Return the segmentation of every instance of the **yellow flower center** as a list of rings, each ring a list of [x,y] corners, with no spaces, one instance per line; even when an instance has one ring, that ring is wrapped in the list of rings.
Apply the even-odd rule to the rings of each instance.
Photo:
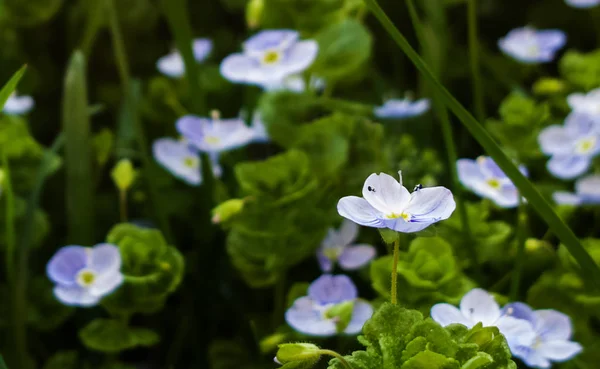
[[[221,139],[215,136],[206,136],[204,140],[206,143],[210,144],[215,145],[219,143],[220,143]]]
[[[591,137],[582,140],[578,142],[576,148],[576,152],[580,154],[584,154],[588,153],[593,150],[596,146],[597,140],[595,137]]]
[[[281,60],[281,54],[277,51],[268,51],[264,53],[263,58],[263,63],[266,64],[274,64]]]
[[[492,179],[488,179],[486,182],[489,186],[495,189],[499,189],[501,186],[500,182],[499,180],[495,178],[490,178]]]
[[[323,253],[328,259],[336,261],[341,253],[342,249],[338,247],[333,247],[329,248],[330,247],[323,249]]]
[[[391,219],[396,219],[401,218],[405,221],[407,222],[411,219],[411,215],[405,212],[400,213],[400,214],[392,212],[391,214],[387,214],[386,217],[386,218]]]
[[[188,167],[189,168],[195,168],[197,165],[197,158],[193,157],[185,157],[183,161],[184,166]]]
[[[92,271],[88,270],[83,270],[78,274],[77,279],[78,284],[84,287],[87,287],[94,283],[96,277],[94,273]]]

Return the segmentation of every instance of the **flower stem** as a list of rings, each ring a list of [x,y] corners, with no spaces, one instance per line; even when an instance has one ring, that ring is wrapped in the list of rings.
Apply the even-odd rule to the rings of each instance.
[[[127,206],[127,191],[125,190],[121,190],[120,189],[119,194],[120,218],[121,222],[127,222],[128,217]]]
[[[549,225],[581,267],[584,276],[590,281],[590,285],[600,290],[600,269],[590,255],[584,248],[575,234],[561,219],[532,183],[520,172],[518,168],[489,134],[481,125],[444,86],[433,73],[428,65],[414,49],[381,8],[376,0],[364,0],[373,14],[388,33],[416,67],[431,84],[440,95],[444,104],[454,113],[463,125],[499,166],[502,171],[507,175],[541,218]]]
[[[468,37],[470,62],[472,82],[473,104],[475,111],[475,116],[480,123],[485,119],[484,93],[481,76],[481,72],[479,56],[478,29],[476,0],[467,0],[468,26]]]
[[[391,304],[397,304],[397,270],[399,255],[399,239],[395,239],[393,246],[393,261],[391,273]]]
[[[6,150],[3,150],[2,160],[4,175],[2,181],[2,185],[4,192],[4,196],[6,197],[5,232],[6,252],[5,257],[7,281],[12,285],[14,281],[14,255],[16,247],[15,228],[15,216],[14,212],[15,208],[14,201],[14,195],[12,187],[12,181],[10,169],[6,152]]]
[[[274,329],[277,329],[280,323],[283,316],[283,312],[285,304],[286,271],[282,271],[275,285],[274,298],[273,321],[272,319]]]
[[[328,355],[336,358],[341,362],[344,367],[348,369],[352,369],[352,366],[345,360],[343,356],[333,350],[321,349],[320,351],[319,349],[319,354],[324,355]]]
[[[525,241],[527,222],[527,216],[524,202],[520,199],[517,215],[517,252],[514,271],[511,280],[510,297],[512,301],[518,301],[521,277],[522,277],[524,267],[525,251]]]

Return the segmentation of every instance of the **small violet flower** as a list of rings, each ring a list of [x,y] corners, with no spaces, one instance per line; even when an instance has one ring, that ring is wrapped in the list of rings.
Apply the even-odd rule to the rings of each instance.
[[[541,310],[533,310],[526,304],[517,302],[506,305],[503,309],[504,316],[513,317],[529,323],[532,327],[536,337],[530,345],[519,345],[510,348],[514,356],[521,359],[527,366],[535,368],[550,368],[553,362],[563,362],[572,358],[581,352],[583,348],[579,343],[570,341],[572,334],[572,326],[570,318],[566,315],[558,311],[549,309]]]
[[[339,215],[360,225],[378,228],[388,228],[400,232],[407,233],[418,232],[439,221],[449,218],[455,209],[456,205],[451,191],[444,187],[418,188],[411,194],[402,184],[401,172],[399,172],[400,180],[399,182],[389,175],[384,173],[377,174],[373,173],[366,180],[362,190],[363,198],[354,196],[348,196],[339,200],[337,207]]]
[[[600,175],[589,175],[578,180],[575,185],[575,193],[565,192],[560,191],[553,194],[553,198],[556,203],[562,205],[600,205]]]
[[[497,327],[505,337],[512,352],[519,346],[528,346],[533,343],[536,335],[531,325],[527,322],[514,317],[503,315],[499,306],[496,302],[493,296],[483,289],[476,288],[464,295],[458,308],[452,305],[446,303],[442,303],[434,305],[431,310],[431,318],[442,326],[446,326],[457,323],[465,326],[469,329],[481,322],[484,327],[493,326]]]
[[[591,8],[600,5],[600,0],[565,0],[566,4],[573,7],[578,8]]]
[[[9,97],[6,102],[2,111],[6,114],[13,115],[20,115],[25,114],[32,110],[35,104],[35,103],[32,97],[26,95],[18,96],[16,92],[13,92]]]
[[[282,90],[296,92],[300,93],[306,91],[306,83],[301,74],[286,77],[282,80],[268,83],[261,86],[267,91],[278,91]],[[320,91],[325,88],[325,82],[322,78],[314,77],[314,76],[309,79],[309,87],[313,90]]]
[[[177,78],[183,76],[185,73],[185,64],[182,56],[177,50],[173,50],[172,52],[158,59],[156,65],[158,70],[165,75],[170,77]],[[203,38],[193,39],[192,47],[195,60],[199,63],[203,62],[209,55],[213,47],[212,41],[209,39]]]
[[[574,112],[585,113],[594,116],[600,116],[600,87],[591,91],[586,94],[580,93],[574,93],[567,96],[567,102]]]
[[[584,113],[572,112],[566,119],[563,125],[552,125],[547,127],[541,131],[538,137],[538,141],[541,147],[541,151],[551,157],[547,164],[547,168],[553,176],[563,179],[572,179],[577,177],[587,171],[591,164],[592,158],[600,153],[600,116],[596,117]]]
[[[251,84],[262,86],[276,84],[288,77],[302,72],[312,64],[318,54],[318,45],[316,41],[312,40],[299,41],[299,33],[292,30],[265,30],[253,36],[243,44],[243,52],[233,54],[225,58],[221,64],[220,70],[223,77],[233,82]]]
[[[566,34],[560,30],[536,30],[530,27],[524,27],[512,30],[503,38],[498,41],[499,48],[506,54],[521,62],[530,64],[550,62],[554,59],[555,53],[565,45],[566,41]]]
[[[353,244],[357,237],[359,228],[357,224],[345,219],[339,230],[329,229],[328,233],[317,252],[317,259],[322,270],[327,273],[332,271],[335,262],[338,262],[341,268],[345,270],[355,270],[361,268],[374,258],[376,251],[373,246],[366,244]]]
[[[490,199],[497,205],[504,208],[512,208],[518,206],[519,202],[519,196],[518,191],[512,182],[490,157],[480,156],[476,160],[466,159],[459,159],[457,162],[457,168],[459,179],[461,183],[479,196]],[[526,167],[520,165],[519,169],[525,175],[527,175]]]
[[[92,248],[72,245],[63,247],[51,258],[47,265],[47,275],[56,285],[54,289],[54,294],[64,305],[81,306],[86,307],[96,305],[104,296],[108,295],[118,288],[125,278],[120,271],[121,265],[121,256],[117,246],[110,244],[98,244]]]
[[[153,144],[153,153],[155,160],[177,177],[191,185],[198,185],[202,183],[201,164],[198,151],[191,147],[189,143],[184,140],[177,140],[170,138],[162,138],[157,140]],[[220,177],[222,171],[218,163],[214,162],[212,164],[213,173],[216,177]]]
[[[421,99],[414,101],[409,98],[403,99],[392,99],[387,101],[381,106],[374,109],[375,115],[379,118],[402,119],[420,116],[430,109],[430,103],[429,99]]]
[[[324,337],[333,336],[341,332],[351,335],[360,333],[364,324],[372,315],[373,309],[368,302],[358,299],[357,289],[351,279],[344,275],[336,275],[324,274],[309,285],[308,296],[298,298],[285,314],[286,321],[294,330],[307,335]],[[352,303],[352,311],[349,323],[345,326],[339,326],[342,322],[340,317],[335,315],[336,307],[345,303]]]

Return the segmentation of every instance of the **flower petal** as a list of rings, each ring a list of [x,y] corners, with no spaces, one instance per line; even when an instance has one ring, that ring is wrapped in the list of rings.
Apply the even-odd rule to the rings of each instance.
[[[441,325],[445,326],[456,323],[464,325],[468,328],[471,328],[474,324],[462,314],[460,310],[454,306],[446,303],[440,303],[433,306],[430,313],[432,319]]]
[[[358,235],[359,227],[356,223],[349,220],[345,219],[342,223],[337,233],[338,237],[338,242],[344,246],[349,245],[355,241]]]
[[[313,336],[318,336],[325,337],[335,335],[337,331],[335,323],[330,319],[324,319],[322,311],[318,307],[316,303],[308,296],[298,298],[290,308],[285,312],[285,320],[293,329],[301,333]]]
[[[185,66],[182,58],[179,52],[175,51],[158,59],[156,65],[157,69],[163,74],[167,76],[175,78],[183,76],[185,72]]]
[[[579,156],[554,156],[547,162],[547,168],[550,173],[556,177],[562,179],[572,179],[577,177],[584,173],[588,170],[591,164],[591,161],[589,157]]]
[[[66,305],[73,306],[89,307],[95,305],[99,302],[100,298],[89,293],[88,289],[81,287],[77,285],[71,286],[64,286],[60,285],[55,287],[53,291],[56,298],[64,304]]]
[[[532,308],[528,305],[524,303],[518,302],[514,302],[516,303],[511,303],[506,305],[502,308],[502,312],[503,316],[509,316],[514,318],[529,321],[532,325],[536,321],[536,317]]]
[[[175,123],[177,131],[188,140],[192,144],[196,146],[203,144],[204,135],[204,131],[211,123],[210,119],[202,118],[192,115],[186,115],[179,118]]]
[[[460,309],[463,315],[474,323],[482,322],[484,326],[493,326],[500,316],[501,315],[500,308],[491,294],[482,289],[476,288],[465,294],[460,303]]]
[[[285,52],[285,56],[281,63],[276,67],[282,70],[282,74],[288,76],[303,72],[305,70],[313,63],[317,56],[319,48],[317,42],[313,40],[306,40],[298,42],[293,45]]]
[[[325,274],[320,277],[311,283],[309,287],[308,296],[316,302],[323,305],[332,303],[336,304],[346,301],[355,299],[358,295],[356,287],[350,278],[345,275],[336,275]]]
[[[337,207],[338,212],[341,216],[354,222],[360,225],[378,228],[385,228],[386,226],[384,222],[379,217],[381,213],[371,206],[365,199],[354,196],[347,196],[339,200]]]
[[[208,57],[212,50],[213,44],[211,40],[206,38],[200,38],[194,39],[192,45],[194,57],[197,62],[202,62]]]
[[[88,248],[73,245],[63,247],[57,252],[54,255],[47,264],[47,275],[52,281],[59,284],[68,286],[76,283],[76,277],[79,271],[87,267],[88,261]]]
[[[280,50],[287,47],[293,43],[299,38],[299,34],[297,31],[285,29],[280,29],[278,30],[265,30],[260,32],[246,40],[243,45],[244,51],[252,54],[257,53],[261,53],[268,50]]]
[[[348,334],[353,335],[360,333],[366,321],[370,319],[373,313],[373,309],[371,305],[367,302],[359,299],[354,302],[353,310],[351,319],[348,325],[344,331],[344,333]]]
[[[108,273],[121,270],[121,256],[119,248],[112,244],[104,243],[102,244],[98,244],[91,249],[88,267],[99,274]]]
[[[489,196],[486,197],[490,198],[497,206],[504,208],[513,208],[518,206],[519,202],[519,194],[517,188],[510,182],[502,185],[500,189],[496,189],[490,188],[488,192]]]
[[[559,125],[552,125],[543,129],[538,136],[538,142],[543,153],[549,155],[563,155],[572,153],[573,147],[573,140],[567,133],[564,127]]]
[[[537,350],[540,355],[553,361],[561,362],[566,361],[572,358],[578,354],[583,350],[582,346],[578,342],[555,340],[557,341],[550,341],[542,342],[539,346]]]
[[[122,273],[118,270],[113,270],[98,276],[96,281],[89,287],[89,293],[94,296],[102,297],[111,293],[121,285],[124,281],[124,277]]]
[[[448,219],[456,208],[456,204],[451,191],[448,188],[440,187],[423,188],[412,193],[409,203],[405,210],[411,217],[410,222],[425,223],[431,223],[443,220]]]
[[[191,150],[188,143],[169,138],[157,139],[153,144],[153,153],[155,160],[174,175],[179,178],[192,185],[199,185],[202,181],[200,166],[200,161],[197,153]]]
[[[538,351],[526,346],[519,346],[511,349],[512,354],[516,357],[520,359],[528,366],[532,368],[540,368],[542,369],[551,368],[552,364],[550,361],[538,353]]]
[[[589,202],[594,202],[592,201],[600,202],[600,175],[589,175],[578,180],[575,185],[576,191],[579,195],[583,197]]]
[[[475,160],[467,159],[458,159],[457,162],[457,166],[458,176],[461,183],[466,187],[470,189],[474,189],[476,187],[481,183],[485,181],[485,177],[482,172],[480,167]]]
[[[538,310],[534,312],[536,319],[535,330],[545,341],[558,340],[567,340],[571,338],[572,332],[572,325],[569,316],[558,311],[550,309],[546,309],[542,310]]]
[[[370,245],[353,245],[345,248],[341,255],[339,256],[338,261],[339,265],[345,270],[355,270],[361,268],[374,258],[376,254],[376,251],[374,247]]]
[[[232,82],[252,84],[261,86],[275,83],[287,76],[288,71],[274,66],[262,66],[257,59],[247,55],[241,54],[232,54],[224,59],[220,66],[220,71],[223,77]]]
[[[552,197],[555,202],[560,205],[579,205],[583,202],[582,201],[581,197],[574,193],[566,192],[562,191],[558,191],[558,192],[553,193]]]
[[[316,251],[317,260],[321,269],[324,273],[328,273],[332,271],[333,269],[333,264],[332,260],[325,255],[324,254],[322,250],[322,248],[321,248]]]
[[[385,173],[376,174],[372,173],[366,180],[363,186],[362,193],[365,200],[374,208],[383,213],[388,215],[395,212],[400,213],[408,203],[410,199],[410,194],[406,188],[401,185],[398,181],[391,176]]]
[[[536,336],[533,325],[529,321],[523,320],[508,316],[503,316],[494,323],[489,325],[495,325],[505,337],[509,346],[512,350],[519,346],[531,346],[535,340]]]

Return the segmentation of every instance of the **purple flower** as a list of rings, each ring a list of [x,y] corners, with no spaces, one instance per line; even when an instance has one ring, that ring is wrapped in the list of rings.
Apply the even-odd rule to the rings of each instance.
[[[398,232],[409,233],[421,231],[432,224],[450,217],[456,206],[451,191],[443,187],[422,188],[415,191],[411,194],[402,184],[402,177],[399,171],[400,180],[399,182],[387,174],[383,173],[370,175],[365,182],[362,192],[363,198],[352,196],[348,196],[339,200],[337,208],[340,215],[360,225],[378,228],[388,228]]]
[[[533,342],[528,345],[519,345],[510,348],[514,356],[519,358],[529,366],[536,368],[550,368],[553,362],[564,362],[574,357],[582,351],[582,346],[576,342],[570,341],[572,334],[572,326],[570,318],[566,315],[558,311],[549,309],[545,310],[533,310],[526,304],[517,302],[506,305],[503,309],[504,316],[513,317],[529,323],[532,327],[535,334]]]
[[[532,343],[535,337],[535,333],[532,327],[529,323],[514,317],[503,315],[499,306],[496,302],[493,296],[483,289],[476,288],[464,295],[460,303],[460,309],[454,306],[446,303],[442,303],[434,305],[431,310],[431,318],[443,326],[458,323],[470,328],[481,322],[484,327],[491,326],[496,326],[505,337],[511,350],[519,346],[527,346]]]
[[[585,113],[594,116],[600,116],[600,87],[591,91],[586,94],[580,93],[575,93],[568,95],[567,100],[569,105],[573,111],[581,113]]]
[[[430,107],[430,103],[429,99],[422,99],[414,101],[409,98],[403,99],[392,99],[385,102],[384,105],[375,108],[374,112],[377,117],[382,118],[402,119],[419,116],[425,113]]]
[[[540,132],[538,139],[542,152],[552,157],[547,164],[547,168],[552,175],[562,179],[572,179],[582,174],[587,171],[591,164],[592,158],[596,156],[600,153],[600,117],[574,111],[566,119],[564,125],[552,125],[547,127]]]
[[[158,59],[156,65],[158,70],[165,75],[176,78],[185,75],[185,66],[183,58],[177,49],[172,51],[172,52]],[[209,55],[213,47],[212,40],[204,38],[200,38],[198,39],[194,39],[192,46],[195,60],[199,63],[203,62]]]
[[[279,83],[289,76],[301,73],[313,63],[318,53],[318,45],[316,41],[312,40],[299,41],[299,33],[292,30],[265,30],[248,39],[243,45],[243,52],[230,55],[223,60],[220,68],[222,76],[233,82],[251,84],[262,86],[275,84]]]
[[[15,91],[9,97],[6,102],[2,111],[6,114],[13,115],[20,115],[25,114],[32,110],[35,104],[33,98],[30,96],[23,95],[19,97]]]
[[[350,278],[344,275],[336,275],[324,274],[311,284],[308,291],[308,296],[298,298],[285,314],[286,322],[295,330],[306,335],[326,337],[335,335],[339,332],[340,317],[331,314],[332,310],[339,304],[349,302],[353,303],[351,316],[349,324],[343,329],[343,333],[351,335],[360,333],[365,322],[371,317],[373,310],[368,302],[358,299],[357,289]]]
[[[319,264],[321,268],[324,272],[332,272],[334,263],[338,262],[342,269],[347,270],[355,270],[361,268],[374,258],[376,252],[373,246],[366,244],[353,244],[357,237],[359,228],[357,224],[345,219],[339,230],[329,229],[328,233],[316,253]]]
[[[591,8],[596,6],[600,4],[600,0],[565,0],[566,4],[573,7],[578,8]]]
[[[500,207],[507,208],[517,207],[519,203],[519,196],[518,191],[512,182],[491,158],[486,156],[479,156],[476,160],[466,159],[459,159],[457,162],[457,169],[460,182],[466,187],[478,195],[491,200]],[[527,175],[526,167],[520,165],[519,169],[525,175]]]
[[[560,191],[553,194],[553,199],[557,204],[568,205],[596,205],[600,204],[600,175],[589,175],[578,180],[575,185],[575,193],[565,192]]]
[[[124,279],[120,271],[121,265],[121,257],[117,246],[110,244],[99,244],[91,248],[72,245],[63,247],[51,258],[47,265],[47,275],[56,285],[54,289],[54,294],[64,305],[81,306],[85,307],[95,305],[105,296],[110,294],[120,286]]]
[[[153,144],[153,152],[155,160],[174,175],[179,178],[192,185],[199,185],[202,181],[200,158],[198,152],[191,147],[185,140],[177,140],[170,138],[162,138],[157,140]],[[217,162],[213,162],[212,166],[215,177],[220,177],[222,170]]]
[[[550,62],[554,59],[555,53],[565,45],[566,41],[566,36],[564,32],[560,30],[536,30],[530,27],[524,27],[511,30],[505,37],[500,39],[498,43],[500,49],[506,54],[521,62],[530,64]]]

